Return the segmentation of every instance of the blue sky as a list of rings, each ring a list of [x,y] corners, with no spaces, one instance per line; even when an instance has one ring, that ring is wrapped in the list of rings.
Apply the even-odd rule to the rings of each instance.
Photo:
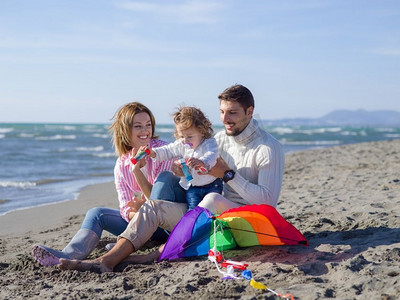
[[[232,84],[241,83],[252,91],[256,101],[255,113],[262,119],[271,119],[301,117],[320,117],[335,109],[400,110],[400,1],[337,0],[247,1],[204,1],[42,0],[29,1],[15,0],[0,0],[0,122],[66,122],[107,123],[118,108],[128,101],[141,101],[153,110],[158,123],[171,123],[171,114],[179,104],[194,105],[202,109],[214,123],[219,124],[218,94]]]

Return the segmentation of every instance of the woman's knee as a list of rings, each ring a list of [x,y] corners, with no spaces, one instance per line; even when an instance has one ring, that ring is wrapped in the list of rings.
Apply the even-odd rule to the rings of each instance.
[[[94,207],[90,209],[89,209],[86,214],[85,219],[99,219],[103,213],[103,208],[101,207]]]

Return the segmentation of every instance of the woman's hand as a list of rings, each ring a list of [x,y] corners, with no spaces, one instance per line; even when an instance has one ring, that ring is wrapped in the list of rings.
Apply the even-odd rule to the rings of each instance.
[[[175,176],[182,177],[184,176],[182,169],[182,166],[180,162],[178,161],[174,161],[174,163],[172,165],[172,172]]]
[[[132,165],[131,169],[133,173],[140,172],[140,169],[144,167],[146,165],[146,161],[145,158],[143,158],[138,161],[137,162],[136,164]],[[143,151],[147,148],[146,146],[142,146],[137,150],[134,148],[132,148],[132,157],[141,151]]]
[[[129,206],[128,212],[129,220],[131,220],[136,212],[137,212],[146,201],[144,194],[141,194],[141,198],[134,197],[131,201],[127,203],[127,206]]]

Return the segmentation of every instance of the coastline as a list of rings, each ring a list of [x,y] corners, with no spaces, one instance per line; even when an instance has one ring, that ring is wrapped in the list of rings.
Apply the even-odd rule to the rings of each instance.
[[[287,156],[282,190],[277,208],[283,217],[301,231],[310,242],[308,247],[287,246],[255,247],[227,251],[224,258],[247,262],[256,280],[281,293],[289,292],[299,299],[337,298],[342,299],[395,299],[400,293],[400,162],[400,139],[390,141],[361,143],[295,152]],[[76,200],[13,212],[0,217],[0,299],[43,298],[85,298],[108,299],[113,297],[149,299],[171,297],[175,299],[221,298],[228,299],[273,297],[270,292],[254,290],[246,280],[221,280],[221,276],[205,256],[182,261],[118,266],[115,273],[100,274],[74,271],[62,272],[55,267],[44,268],[35,263],[30,254],[31,246],[38,243],[59,249],[64,247],[79,227],[87,210],[95,206],[119,207],[113,182],[89,186],[84,189]],[[104,243],[115,238],[108,235],[103,235],[101,244],[90,257],[94,258],[104,253]]]
[[[117,194],[115,190],[114,182],[109,182],[105,183],[100,183],[87,186],[80,191],[77,199],[63,201],[27,208],[16,210],[0,216],[0,238],[9,235],[21,234],[35,230],[48,229],[62,224],[64,220],[74,215],[85,215],[86,211],[92,207],[99,206],[113,207],[118,208]]]

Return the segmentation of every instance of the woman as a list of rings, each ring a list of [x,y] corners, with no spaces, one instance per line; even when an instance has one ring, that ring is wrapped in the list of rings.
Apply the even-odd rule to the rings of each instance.
[[[122,233],[135,213],[147,199],[162,199],[175,202],[185,202],[185,195],[179,185],[179,178],[174,176],[169,172],[163,172],[171,170],[172,161],[158,162],[153,162],[150,156],[140,160],[134,165],[130,161],[137,153],[140,147],[147,146],[152,148],[162,146],[168,143],[158,139],[154,134],[155,128],[155,120],[153,115],[147,107],[137,101],[124,105],[115,115],[110,129],[113,145],[118,156],[114,170],[115,183],[118,196],[120,210],[100,207],[91,208],[87,213],[79,231],[75,235],[69,243],[61,252],[41,245],[35,245],[32,249],[32,255],[42,266],[51,266],[59,264],[59,258],[76,259],[85,259],[94,249],[100,240],[103,229],[117,236]],[[162,242],[166,240],[166,233],[160,228],[152,237]],[[136,198],[135,193],[142,193],[142,198]],[[171,188],[170,181],[176,182]],[[158,182],[154,182],[158,176]],[[169,182],[168,186],[163,182]]]

